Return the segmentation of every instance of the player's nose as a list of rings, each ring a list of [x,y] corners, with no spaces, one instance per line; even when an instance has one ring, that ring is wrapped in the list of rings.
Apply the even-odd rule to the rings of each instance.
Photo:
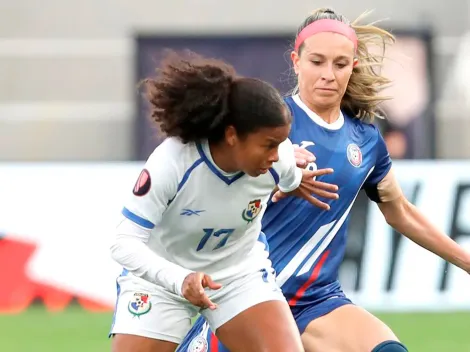
[[[332,63],[330,64],[329,62],[329,64],[324,66],[322,72],[322,78],[323,80],[332,81],[336,78],[335,77]]]
[[[268,157],[268,161],[271,163],[277,162],[279,159],[279,154],[277,148],[276,150],[271,152]]]

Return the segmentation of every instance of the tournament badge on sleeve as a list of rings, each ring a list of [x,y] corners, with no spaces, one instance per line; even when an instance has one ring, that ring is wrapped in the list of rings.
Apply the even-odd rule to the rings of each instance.
[[[261,212],[262,208],[262,204],[260,198],[256,200],[250,201],[247,207],[242,213],[242,218],[249,223],[253,221],[258,215]]]
[[[138,317],[147,313],[151,310],[152,306],[152,304],[150,301],[150,295],[146,293],[140,293],[136,292],[133,296],[128,305],[128,309],[131,314]]]
[[[151,179],[149,171],[147,169],[143,169],[140,174],[138,180],[137,180],[133,190],[133,194],[137,196],[142,196],[146,195],[149,191],[151,187]]]

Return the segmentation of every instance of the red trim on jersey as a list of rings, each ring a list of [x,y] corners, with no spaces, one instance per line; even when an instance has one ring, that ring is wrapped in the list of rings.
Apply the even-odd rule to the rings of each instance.
[[[310,277],[299,289],[296,293],[294,297],[289,300],[289,305],[292,306],[296,305],[298,301],[304,294],[308,287],[317,279],[319,275],[323,265],[327,258],[330,252],[330,249],[323,254],[318,262],[314,268]]]
[[[218,340],[215,334],[213,333],[211,333],[210,340],[210,347],[209,351],[212,352],[218,352]]]

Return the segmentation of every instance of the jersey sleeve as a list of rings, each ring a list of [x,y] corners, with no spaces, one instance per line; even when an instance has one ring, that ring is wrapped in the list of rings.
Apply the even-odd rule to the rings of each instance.
[[[135,184],[132,193],[122,209],[122,214],[128,219],[140,226],[147,229],[152,229],[161,221],[162,215],[171,200],[177,192],[178,182],[178,171],[176,162],[177,158],[169,143],[164,142],[158,147],[148,159]]]
[[[374,130],[376,134],[376,159],[374,169],[365,182],[363,187],[366,193],[371,200],[375,202],[382,202],[381,198],[379,194],[379,186],[388,174],[392,167],[392,162],[390,157],[384,140],[380,132],[376,126],[373,126]]]
[[[185,277],[192,272],[159,256],[148,247],[147,243],[151,235],[151,231],[160,221],[168,205],[176,194],[178,185],[178,166],[177,162],[179,150],[175,143],[167,139],[154,152],[149,158],[135,184],[130,199],[126,202],[122,211],[123,219],[117,227],[115,240],[111,247],[112,258],[131,273],[150,282],[161,286],[178,295],[182,296],[181,290]]]
[[[291,192],[296,189],[300,185],[302,178],[302,173],[301,169],[296,166],[295,154],[294,153],[294,148],[290,140],[288,139],[279,145],[278,154],[279,152],[279,161],[273,167],[275,171],[279,176],[278,186],[281,191],[285,193]]]

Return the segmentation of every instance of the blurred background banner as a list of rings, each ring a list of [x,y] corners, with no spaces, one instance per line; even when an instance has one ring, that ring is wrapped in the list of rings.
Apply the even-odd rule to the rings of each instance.
[[[393,80],[393,85],[382,93],[394,98],[382,106],[388,118],[375,122],[380,126],[393,157],[398,159],[411,158],[432,158],[436,157],[435,144],[435,120],[434,109],[435,93],[432,52],[432,31],[423,30],[392,30],[398,41],[387,50],[383,71],[386,76]],[[178,36],[145,35],[136,37],[136,49],[137,53],[135,61],[136,82],[154,75],[162,56],[168,50],[182,51],[189,50],[206,56],[223,60],[233,65],[239,74],[262,79],[271,83],[286,96],[295,87],[296,79],[292,69],[290,58],[294,33],[258,36],[249,35],[227,36],[218,35],[200,36],[196,35]],[[135,121],[135,160],[145,160],[162,139],[149,118],[149,110],[145,103],[143,87],[136,96],[137,117]]]

